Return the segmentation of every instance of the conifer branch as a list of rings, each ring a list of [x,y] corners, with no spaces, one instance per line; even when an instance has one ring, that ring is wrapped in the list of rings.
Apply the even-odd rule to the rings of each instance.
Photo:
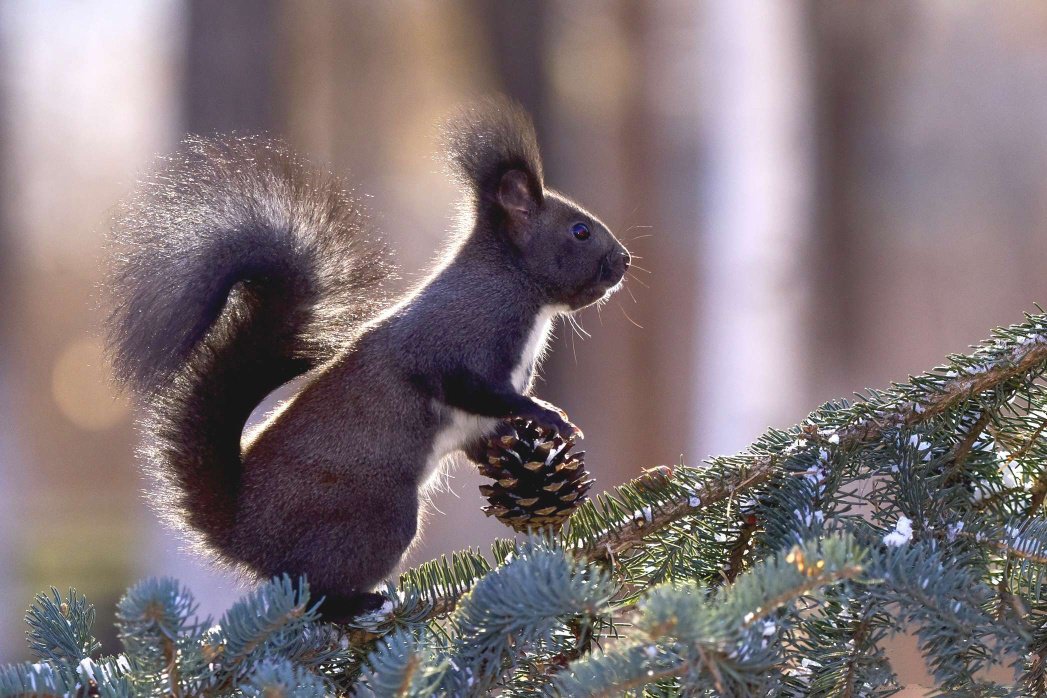
[[[993,390],[1010,381],[1042,369],[1047,360],[1047,342],[1033,341],[1015,346],[1007,357],[979,367],[980,371],[945,379],[925,400],[899,399],[880,403],[858,403],[850,424],[845,424],[831,433],[820,432],[812,426],[800,430],[796,437],[823,445],[831,442],[838,450],[847,451],[875,442],[890,428],[913,427],[931,420],[982,393]],[[586,541],[576,553],[582,558],[592,562],[608,562],[639,545],[654,534],[679,521],[769,482],[779,471],[787,452],[778,453],[740,454],[737,458],[744,463],[733,476],[719,481],[704,482],[700,494],[686,487],[668,488],[677,490],[647,516],[634,517]],[[433,599],[430,617],[442,617],[454,610],[460,593],[450,593]],[[971,441],[964,449],[962,441],[956,452],[956,460],[960,460],[971,447],[979,430],[976,425],[965,436]],[[645,475],[633,482],[650,489],[651,478]]]
[[[631,689],[701,694],[763,695],[783,688],[804,695],[886,695],[898,684],[879,641],[898,627],[912,627],[941,692],[1015,694],[982,679],[979,671],[994,664],[1025,662],[1021,686],[1043,692],[1047,635],[1047,521],[1037,515],[1046,499],[1047,388],[1039,380],[1047,363],[1047,315],[1001,331],[968,356],[951,357],[948,365],[852,403],[827,403],[792,430],[769,430],[740,455],[710,459],[704,468],[660,468],[577,507],[564,528],[522,541],[495,540],[490,560],[478,551],[456,553],[409,570],[389,592],[392,607],[355,620],[339,634],[319,623],[304,580],[274,579],[232,606],[219,622],[196,618],[193,596],[174,580],[149,580],[131,589],[117,607],[123,655],[99,658],[91,631],[94,609],[79,596],[42,595],[28,614],[30,644],[40,662],[0,667],[0,696],[88,694],[116,698],[131,694],[194,698],[282,695],[316,698],[336,692],[364,697],[560,693],[570,695],[619,695]],[[850,512],[854,504],[870,505],[871,517]]]
[[[800,437],[822,443],[832,438],[839,450],[851,450],[878,440],[887,428],[911,427],[930,420],[981,393],[992,390],[1007,382],[1032,372],[1047,363],[1047,343],[1031,342],[1013,349],[1013,362],[1001,362],[988,366],[980,374],[958,377],[947,381],[926,402],[906,401],[885,405],[830,434],[820,433],[813,429],[802,431]],[[688,493],[680,494],[653,515],[650,521],[641,520],[624,523],[620,529],[607,531],[584,551],[586,557],[595,561],[608,559],[611,555],[618,555],[641,543],[645,537],[680,520],[767,482],[772,478],[782,458],[781,453],[747,457],[750,463],[731,479],[705,488],[698,502]]]

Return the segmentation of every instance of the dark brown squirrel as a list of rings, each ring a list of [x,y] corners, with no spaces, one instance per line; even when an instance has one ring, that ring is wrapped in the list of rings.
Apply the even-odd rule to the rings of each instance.
[[[577,431],[560,409],[527,395],[553,319],[601,300],[620,286],[631,255],[599,219],[545,184],[534,127],[524,110],[505,98],[492,98],[463,109],[445,131],[449,167],[467,192],[467,214],[444,257],[424,282],[400,299],[386,299],[381,289],[391,267],[360,206],[336,180],[313,170],[281,145],[260,138],[190,139],[121,208],[112,231],[113,262],[108,284],[116,302],[107,327],[116,376],[135,391],[143,406],[144,461],[158,479],[154,500],[159,511],[202,549],[261,578],[283,573],[306,576],[327,620],[342,620],[377,604],[372,590],[391,573],[417,533],[420,493],[446,456],[458,450],[482,458],[484,440],[508,417],[522,417],[565,434]],[[304,373],[302,388],[246,439],[243,430],[252,411],[274,389]]]

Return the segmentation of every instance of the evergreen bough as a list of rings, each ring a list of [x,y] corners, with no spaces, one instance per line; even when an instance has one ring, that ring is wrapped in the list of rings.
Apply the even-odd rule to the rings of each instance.
[[[117,617],[124,653],[100,658],[91,630],[95,610],[77,592],[40,594],[27,614],[28,642],[37,662],[0,667],[0,696],[435,696],[622,696],[887,696],[900,688],[881,643],[903,629],[914,633],[940,696],[1047,696],[1047,384],[1047,315],[1036,313],[941,367],[890,388],[823,405],[792,430],[771,429],[739,455],[711,459],[701,467],[660,468],[580,506],[560,531],[495,542],[488,557],[472,549],[423,564],[388,586],[386,607],[347,626],[321,625],[305,579],[276,578],[240,600],[218,622],[199,618],[191,592],[172,579],[148,580],[133,587],[119,603]],[[991,682],[985,670],[995,665],[1011,670],[1012,682]]]

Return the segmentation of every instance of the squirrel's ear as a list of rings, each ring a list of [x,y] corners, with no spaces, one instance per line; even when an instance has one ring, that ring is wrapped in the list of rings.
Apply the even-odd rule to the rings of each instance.
[[[504,173],[501,178],[497,189],[496,196],[499,205],[505,214],[506,228],[510,238],[518,246],[525,244],[533,231],[529,220],[537,213],[538,203],[531,189],[529,179],[526,173],[520,170],[512,169]]]
[[[498,202],[506,213],[512,218],[521,217],[525,219],[531,215],[536,207],[537,202],[531,192],[527,176],[523,171],[513,169],[503,174],[498,187],[497,196]]]

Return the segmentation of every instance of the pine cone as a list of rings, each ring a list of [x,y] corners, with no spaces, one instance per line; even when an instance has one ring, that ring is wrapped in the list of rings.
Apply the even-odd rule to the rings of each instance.
[[[489,516],[495,516],[503,523],[517,531],[525,531],[530,528],[559,527],[577,506],[583,502],[594,480],[585,478],[590,474],[584,469],[583,452],[571,453],[575,442],[523,419],[507,421],[508,435],[494,437],[488,440],[487,464],[480,465],[480,473],[495,480],[493,484],[480,485],[480,491],[491,503],[482,510]]]

